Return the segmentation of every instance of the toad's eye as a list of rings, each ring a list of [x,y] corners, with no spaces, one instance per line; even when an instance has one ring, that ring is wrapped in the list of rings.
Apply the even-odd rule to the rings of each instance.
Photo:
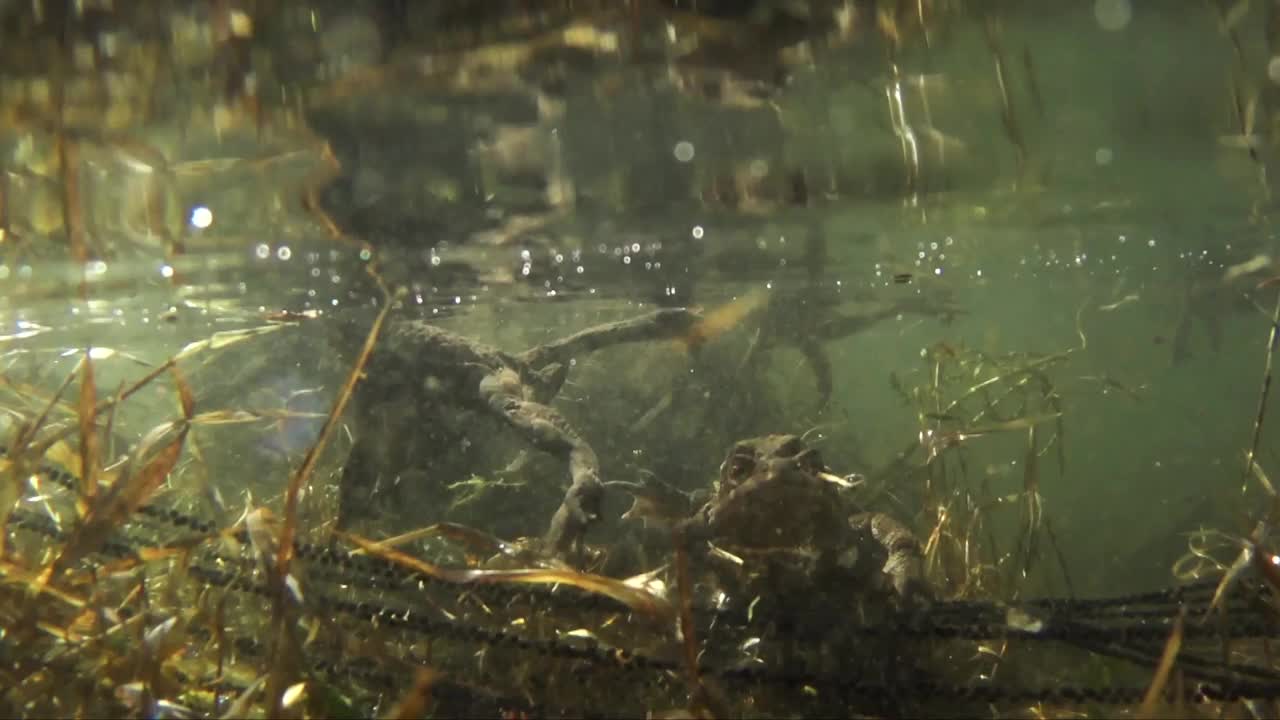
[[[724,474],[727,479],[738,481],[747,476],[755,470],[755,461],[753,455],[735,453],[726,462],[724,470]]]

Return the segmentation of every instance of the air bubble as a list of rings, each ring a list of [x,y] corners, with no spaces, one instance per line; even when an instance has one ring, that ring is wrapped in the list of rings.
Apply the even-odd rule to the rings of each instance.
[[[1094,7],[1095,18],[1102,29],[1113,32],[1123,30],[1131,22],[1133,10],[1130,0],[1095,0]]]
[[[207,206],[197,206],[192,209],[189,220],[192,227],[203,230],[211,226],[213,219],[212,211]]]

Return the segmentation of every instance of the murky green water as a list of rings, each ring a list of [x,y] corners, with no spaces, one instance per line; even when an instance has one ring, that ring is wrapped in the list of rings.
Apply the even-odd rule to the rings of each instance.
[[[893,516],[914,534],[936,602],[1118,596],[1220,575],[1246,546],[1265,567],[1269,521],[1263,477],[1280,463],[1269,416],[1253,442],[1276,305],[1273,166],[1278,11],[1268,2],[1003,2],[251,3],[72,3],[0,1],[0,300],[3,403],[11,448],[72,373],[71,387],[47,415],[50,432],[69,427],[51,462],[82,452],[86,347],[100,404],[177,355],[181,381],[164,376],[94,419],[105,475],[162,421],[186,428],[175,390],[189,383],[196,404],[165,484],[146,496],[230,529],[259,508],[288,519],[288,484],[312,449],[389,291],[393,299],[381,342],[417,322],[502,349],[504,366],[428,344],[378,351],[296,496],[298,537],[326,543],[338,512],[355,514],[347,529],[375,540],[445,521],[510,540],[544,537],[586,451],[598,459],[598,517],[584,529],[585,555],[536,546],[516,566],[557,561],[619,579],[663,567],[668,597],[680,599],[671,542],[656,514],[638,521],[635,491],[653,477],[715,513],[735,442],[776,433],[803,436],[857,507]],[[731,690],[711,700],[680,688],[679,644],[542,608],[536,635],[563,639],[578,625],[613,644],[674,659],[667,687],[618,701],[631,711],[910,713],[894,703],[874,707]],[[337,706],[271,700],[268,693],[306,682],[312,699],[339,682],[242,658],[252,671],[202,708],[193,695],[200,672],[158,659],[155,674],[114,672],[107,686],[145,687],[144,697],[106,693],[131,711],[161,713],[160,698],[216,717],[238,693],[259,713],[324,714]],[[1007,682],[960,651],[923,650],[940,682],[1004,687],[1146,687],[1177,610],[1168,602],[1136,668],[1068,672],[1075,651],[1008,656]],[[602,708],[599,696],[526,686],[520,659],[480,642],[512,675],[487,675],[447,652],[435,661],[399,639],[396,651],[346,648],[400,681],[390,689],[346,693],[356,713],[386,712],[412,683],[406,666],[435,666],[452,681],[527,698],[533,708]],[[634,343],[566,354],[549,397],[528,358],[557,339],[595,326],[683,308],[691,319]],[[7,708],[30,714],[72,712],[71,700],[40,705],[18,689],[44,682],[23,661],[50,650],[16,634],[6,614]],[[313,632],[333,608],[274,597],[276,611],[244,623],[264,644],[282,612]],[[753,511],[779,522],[818,525],[798,488]],[[15,582],[50,562],[14,539],[5,573]],[[693,599],[747,600],[770,582],[725,591],[710,571]],[[469,561],[443,544],[418,541],[399,549],[459,568]],[[1280,686],[1273,664],[1241,648],[1233,661],[1260,664],[1257,698]],[[17,507],[60,514],[14,469]],[[515,399],[552,408],[532,431],[511,418]],[[747,662],[714,643],[744,644],[702,628],[708,659]],[[307,577],[304,596],[352,584],[349,575]],[[1193,659],[1181,666],[1189,682],[1221,682]],[[130,538],[135,548],[172,541],[173,528]],[[1090,714],[1137,710],[1137,700],[1079,709]],[[488,614],[475,622],[513,630],[525,621]],[[993,705],[1000,716],[1030,713],[1021,699]],[[338,658],[344,653],[303,647],[295,659]],[[786,630],[771,629],[761,647],[786,643]],[[1216,657],[1203,637],[1185,651]],[[756,663],[786,668],[782,653]],[[64,526],[78,526],[68,497]]]

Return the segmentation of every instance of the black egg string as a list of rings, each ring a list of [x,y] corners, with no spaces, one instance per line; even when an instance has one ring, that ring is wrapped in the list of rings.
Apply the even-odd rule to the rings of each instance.
[[[1006,604],[984,600],[952,600],[936,604],[930,611],[931,617],[943,618],[954,615],[967,622],[984,619],[990,622],[1001,622],[1009,611],[1014,608],[1029,611],[1033,617],[1051,617],[1099,620],[1108,619],[1125,620],[1139,618],[1169,618],[1176,614],[1178,608],[1185,608],[1190,616],[1207,612],[1219,583],[1218,578],[1203,578],[1179,585],[1156,590],[1117,596],[1094,598],[1034,598]],[[1263,583],[1241,579],[1237,584],[1235,591],[1226,597],[1225,601],[1234,605],[1248,604],[1266,589]]]
[[[59,540],[65,538],[65,534],[52,517],[20,509],[14,509],[8,519],[8,527],[36,533],[50,538]],[[128,543],[116,538],[107,538],[98,546],[98,552],[105,556],[119,558],[136,557],[136,549]]]
[[[917,679],[906,686],[869,682],[862,678],[838,677],[800,671],[751,666],[720,668],[706,666],[700,672],[727,682],[827,689],[849,699],[883,701],[906,696],[927,697],[938,700],[1019,703],[1085,703],[1130,704],[1141,700],[1144,688],[1058,686],[1050,688],[1002,688],[974,685],[945,685]],[[442,638],[534,653],[544,657],[583,662],[596,668],[654,673],[675,673],[681,669],[678,662],[616,648],[552,639],[528,638],[511,632],[431,618],[408,608],[398,608],[376,602],[344,600],[311,593],[308,603],[319,610],[344,616],[366,624],[399,629],[434,638]],[[1191,699],[1198,702],[1250,699],[1280,699],[1280,684],[1220,676],[1199,685]],[[265,586],[242,575],[193,563],[188,569],[189,576],[203,584],[261,596],[269,594]],[[891,624],[886,627],[864,629],[872,634],[910,634],[918,637],[975,639],[1008,634],[1008,629],[973,628],[967,633],[961,628],[935,628],[932,632],[921,626]],[[52,537],[65,535],[49,517],[18,509],[10,518],[12,526]],[[327,665],[333,671],[387,687],[400,686],[392,676],[364,671],[345,663]],[[136,551],[128,544],[110,540],[100,548],[105,555],[132,556]],[[1076,638],[1094,636],[1101,640],[1114,637],[1105,629],[1072,628]]]
[[[731,683],[780,686],[788,688],[825,688],[843,698],[882,701],[905,697],[927,697],[934,700],[1021,703],[1086,703],[1131,704],[1141,701],[1146,689],[1138,687],[1116,687],[1100,688],[1065,686],[1046,688],[1008,688],[973,685],[946,685],[918,679],[903,685],[869,682],[860,677],[838,677],[802,671],[746,666],[723,668],[702,666],[699,673]],[[593,644],[576,644],[554,639],[534,639],[503,631],[431,619],[406,608],[397,608],[374,602],[344,600],[320,596],[312,599],[317,608],[377,626],[405,630],[412,633],[534,653],[545,657],[584,662],[599,669],[671,674],[681,670],[680,662]],[[1192,699],[1199,702],[1245,699],[1280,699],[1280,686],[1231,679],[1200,685]],[[207,584],[266,597],[265,586],[220,570],[193,566],[190,574]]]
[[[576,708],[538,703],[526,697],[517,697],[489,688],[456,681],[446,676],[436,678],[432,684],[432,699],[437,708],[466,708],[471,711],[459,713],[468,716],[504,716],[504,713],[521,717],[551,717],[630,718],[636,714],[619,711],[613,714],[602,713],[599,709]],[[404,673],[390,673],[378,667],[378,663],[366,657],[354,656],[336,660],[324,657],[311,657],[305,665],[312,672],[331,678],[344,678],[355,681],[367,689],[379,693],[403,692],[406,682]],[[244,636],[226,638],[240,658],[266,659],[267,655],[265,644],[256,639]],[[214,636],[208,628],[191,628],[187,631],[200,641],[210,641]],[[425,658],[410,658],[414,663],[429,664]]]
[[[851,635],[974,640],[1004,637],[1062,642],[1150,666],[1158,656],[1133,645],[1145,643],[1162,645],[1168,634],[1170,610],[1133,608],[1136,603],[1183,601],[1212,590],[1217,584],[1205,581],[1196,584],[1117,598],[1078,600],[1043,599],[1027,601],[1022,605],[1049,611],[1038,630],[1013,629],[1002,619],[1008,608],[995,603],[964,601],[935,604],[927,617],[881,622],[874,626],[846,628]],[[335,573],[348,585],[376,589],[394,589],[438,581],[376,557],[361,555],[330,547],[299,542],[294,546],[297,558]],[[534,600],[553,599],[558,606],[566,604],[588,610],[619,610],[623,607],[608,597],[585,594],[570,596],[536,588],[518,590],[494,585],[470,588],[489,599],[511,601],[522,595]],[[1226,626],[1190,624],[1183,629],[1188,640],[1204,637],[1214,639],[1275,636],[1273,624],[1234,613]],[[152,502],[138,510],[143,517],[207,535],[216,531],[216,524]],[[1279,682],[1280,676],[1248,666],[1233,666],[1187,656],[1184,664],[1221,679],[1220,671],[1253,676],[1260,681]],[[1112,618],[1130,623],[1123,627],[1085,625],[1075,620],[1079,607],[1090,613],[1116,611]],[[73,490],[74,478],[51,467],[47,476],[57,484]],[[1157,616],[1163,622],[1146,626],[1142,617]],[[728,617],[734,610],[718,608],[709,612]],[[238,533],[243,542],[246,533]]]
[[[486,707],[497,711],[482,714],[497,716],[506,711],[530,717],[561,717],[586,716],[581,712],[567,712],[562,708],[552,708],[531,703],[527,700],[497,693],[490,690],[453,681],[446,677],[437,677],[432,684],[432,696],[437,706],[458,707]],[[376,693],[389,693],[403,690],[403,676],[384,671],[373,662],[361,657],[348,657],[336,660],[321,656],[311,656],[304,665],[311,673],[332,679],[341,678],[352,680]],[[236,657],[263,660],[267,658],[266,646],[257,639],[246,636],[227,636],[226,640]],[[187,631],[191,638],[199,642],[208,642],[216,639],[212,630],[205,627],[189,627]],[[240,692],[246,690],[246,685],[238,685],[224,677],[206,686],[210,689],[215,687],[225,691]],[[191,680],[178,669],[175,674],[182,680]]]
[[[369,601],[353,601],[308,592],[306,602],[317,610],[339,614],[367,623],[413,631],[417,634],[497,646],[510,646],[544,655],[576,660],[589,660],[593,658],[586,645],[553,640],[530,639],[513,633],[472,625],[429,618],[409,608],[396,608]],[[192,562],[187,568],[187,574],[201,584],[264,597],[269,597],[269,592],[265,585],[253,581],[246,575]],[[14,510],[9,519],[9,527],[36,533],[54,539],[65,539],[66,535],[50,517],[24,510]],[[100,554],[113,557],[136,557],[136,551],[131,545],[110,538],[98,548]],[[642,657],[635,662],[635,667],[672,670],[680,669],[678,664]],[[610,655],[615,662],[620,657]]]
[[[1104,702],[1125,705],[1142,700],[1144,688],[1104,688],[1068,687],[1015,689],[986,687],[979,685],[950,685],[917,680],[904,685],[869,682],[854,676],[833,676],[756,666],[719,667],[700,666],[700,673],[732,684],[779,685],[784,688],[826,688],[842,697],[881,701],[904,697],[928,697],[932,700],[998,702]],[[399,629],[433,638],[443,638],[530,653],[559,660],[579,661],[600,670],[631,671],[635,673],[679,673],[680,662],[593,644],[578,644],[549,639],[526,638],[514,633],[432,619],[412,611],[374,602],[341,600],[322,596],[312,598],[315,608],[381,627]],[[1280,687],[1241,683],[1214,687],[1206,684],[1198,695],[1198,701],[1280,697]],[[191,568],[191,575],[207,584],[266,597],[269,589],[248,579],[210,568]]]
[[[1206,578],[1196,580],[1180,585],[1163,588],[1157,590],[1110,597],[1078,599],[1042,598],[1027,600],[1024,604],[1051,612],[1065,611],[1079,614],[1086,609],[1091,611],[1124,610],[1129,606],[1150,604],[1179,605],[1192,601],[1198,598],[1207,601],[1217,589],[1218,579]]]
[[[372,555],[354,554],[341,548],[301,541],[294,541],[294,557],[310,567],[335,576],[347,585],[368,590],[416,590],[420,584],[447,586],[451,584]],[[527,597],[548,605],[563,606],[586,611],[618,611],[628,609],[623,603],[608,597],[567,588],[570,592],[530,586],[513,588],[496,585],[472,585],[467,590],[481,599],[495,603],[504,603]],[[143,518],[196,534],[211,535],[219,531],[218,524],[155,502],[141,505],[136,512]],[[44,464],[39,469],[42,476],[68,491],[77,492],[76,477],[61,469]],[[241,528],[232,535],[239,542],[248,542],[248,532]]]
[[[216,523],[204,520],[171,507],[152,502],[141,506],[136,510],[142,517],[181,529],[194,531],[203,534],[211,534],[218,529]],[[47,463],[43,463],[35,470],[40,477],[71,493],[79,493],[78,480],[74,475],[67,471]],[[5,448],[0,445],[0,455],[5,454]]]
[[[1047,612],[1046,618],[1054,620],[1101,619],[1107,616],[1130,624],[1150,618],[1164,620],[1166,624],[1151,628],[1126,630],[1125,642],[1163,641],[1169,631],[1167,623],[1181,605],[1192,619],[1207,613],[1211,594],[1216,591],[1217,580],[1205,579],[1175,587],[1117,597],[1089,598],[1042,598],[1021,602],[1019,606]],[[294,556],[314,568],[319,568],[347,585],[368,589],[414,589],[425,583],[436,584],[440,581],[375,556],[359,555],[333,547],[299,541],[294,543]],[[948,601],[933,604],[924,632],[976,639],[973,633],[997,631],[997,635],[987,634],[987,638],[1010,633],[1005,618],[1011,607],[988,601]],[[626,609],[620,603],[600,594],[556,592],[546,588],[513,588],[500,585],[475,585],[469,590],[484,601],[511,602],[521,596],[550,605],[575,607],[579,611],[614,611]],[[219,528],[215,523],[154,502],[139,507],[140,516],[183,530],[212,535]],[[1235,638],[1275,634],[1273,629],[1242,617],[1236,610],[1227,625],[1188,625],[1189,637]],[[728,623],[747,624],[745,607],[728,606],[714,607],[697,606],[694,614],[717,616]],[[66,471],[45,464],[40,470],[54,483],[74,493],[77,480]],[[1020,633],[1027,639],[1062,639],[1053,632]],[[1263,589],[1260,584],[1239,583],[1255,595]],[[899,624],[902,634],[912,634],[911,625]],[[247,534],[242,528],[235,537],[244,543]],[[1239,593],[1230,602],[1240,603]],[[869,628],[868,633],[878,633],[877,628]]]
[[[956,600],[932,603],[923,622],[918,618],[896,623],[881,623],[855,632],[879,634],[884,627],[893,626],[896,633],[918,637],[924,635],[985,639],[1015,635],[1030,640],[1063,640],[1062,633],[1053,630],[1023,631],[1008,627],[1007,617],[1012,608],[1026,608],[1046,626],[1069,627],[1072,620],[1118,620],[1127,624],[1121,628],[1110,626],[1100,632],[1127,642],[1164,642],[1179,607],[1184,608],[1191,619],[1208,613],[1210,601],[1219,583],[1213,579],[1202,579],[1179,586],[1121,596],[1082,599],[1046,598],[1030,599],[1011,606],[989,601]],[[295,558],[348,586],[371,590],[417,590],[421,585],[455,586],[373,555],[354,554],[339,547],[294,541]],[[484,601],[501,605],[526,599],[537,603],[588,612],[626,611],[626,606],[612,598],[571,588],[513,587],[495,584],[468,586],[468,591]],[[1209,625],[1189,622],[1184,630],[1184,637],[1222,639],[1274,636],[1276,632],[1249,603],[1266,589],[1261,583],[1240,581],[1236,591],[1228,599],[1228,622]],[[142,505],[137,511],[143,517],[178,529],[208,535],[218,532],[218,524],[155,502]],[[714,607],[697,604],[694,609],[696,616],[739,625],[750,625],[747,608],[738,603]],[[74,493],[76,479],[64,470],[44,464],[39,471],[52,482]],[[241,528],[233,537],[246,543],[247,532]],[[1164,621],[1153,626],[1145,622],[1149,619]]]

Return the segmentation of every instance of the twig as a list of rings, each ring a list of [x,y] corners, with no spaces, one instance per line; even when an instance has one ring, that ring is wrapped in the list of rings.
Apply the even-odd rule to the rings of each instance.
[[[99,456],[99,441],[96,424],[97,415],[95,411],[96,389],[93,370],[91,349],[87,348],[81,363],[82,373],[77,409],[78,413],[80,440],[79,445],[81,494],[84,502],[91,502],[96,494]]]
[[[274,576],[277,580],[273,585],[273,623],[274,653],[272,671],[267,684],[269,709],[268,717],[279,717],[281,708],[281,692],[285,678],[280,655],[283,644],[285,624],[285,603],[284,580],[288,575],[295,550],[294,539],[296,534],[298,499],[301,490],[313,473],[321,455],[353,394],[356,384],[360,381],[392,304],[392,294],[372,264],[368,269],[383,293],[383,305],[368,333],[360,353],[340,390],[315,442],[308,451],[297,471],[291,476],[285,498],[284,520],[279,543]]]
[[[1265,417],[1270,388],[1273,374],[1273,360],[1278,340],[1280,340],[1280,294],[1277,294],[1265,357],[1263,377],[1260,389],[1257,410],[1253,426],[1251,442],[1246,457],[1244,469],[1244,484],[1241,488],[1243,492],[1253,471],[1255,460],[1260,443],[1261,433]]]
[[[986,40],[994,61],[997,87],[1000,94],[1002,112],[1001,116],[1008,139],[1016,151],[1018,177],[1022,176],[1026,166],[1028,151],[1017,117],[1008,82],[1004,52],[999,39],[1000,29],[998,22],[994,17],[988,16],[985,23]]]
[[[689,687],[691,707],[702,715],[709,711],[712,717],[728,717],[724,711],[710,694],[700,675],[698,667],[698,643],[692,614],[691,585],[688,552],[689,539],[684,529],[678,525],[673,531],[673,541],[678,601],[678,614],[682,655],[686,678]]]
[[[78,171],[79,157],[78,146],[75,140],[70,139],[62,126],[61,116],[56,139],[58,160],[60,165],[63,221],[73,258],[80,265],[81,279],[77,289],[81,300],[88,301],[88,283],[85,273],[90,254],[84,239],[84,229]],[[61,115],[61,90],[59,101]]]
[[[176,366],[178,357],[174,356],[169,359],[127,388],[118,393],[115,397],[106,399],[96,405],[94,409],[95,417],[109,410],[113,411],[117,406],[149,384],[165,372]],[[54,432],[32,448],[34,457],[42,457],[54,445],[77,431],[79,426],[69,424]],[[65,388],[65,384],[40,419],[26,436],[24,442],[18,444],[21,448],[34,439],[34,434],[43,424],[45,419]],[[81,371],[78,366],[68,377],[67,384]]]
[[[1150,718],[1155,716],[1155,711],[1180,651],[1183,637],[1183,630],[1186,614],[1185,609],[1180,608],[1151,683],[1145,695],[1137,714],[1141,718]]]
[[[1068,566],[1064,554],[1053,530],[1051,522],[1049,518],[1045,518],[1044,522],[1044,526],[1050,540],[1051,545],[1055,553],[1063,579],[1065,583],[1068,596],[1073,599],[1077,597],[1068,569]]]

